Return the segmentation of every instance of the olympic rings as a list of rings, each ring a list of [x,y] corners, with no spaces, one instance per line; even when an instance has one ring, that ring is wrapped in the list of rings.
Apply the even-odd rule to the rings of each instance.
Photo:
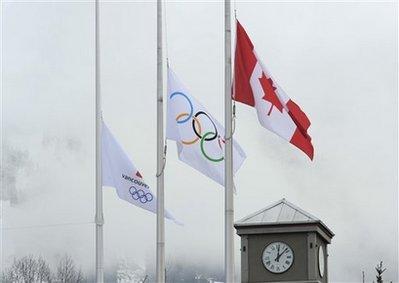
[[[177,123],[181,124],[187,122],[192,117],[193,113],[193,106],[191,101],[187,96],[187,95],[181,92],[175,92],[170,95],[170,99],[172,99],[174,96],[179,95],[185,97],[188,102],[190,106],[190,112],[187,118],[179,121],[178,119],[177,122]]]
[[[220,162],[224,160],[224,156],[223,156],[219,158],[213,158],[207,155],[204,149],[204,141],[208,135],[211,135],[215,133],[210,132],[206,132],[208,133],[205,133],[203,137],[201,139],[200,145],[201,151],[206,158],[211,161],[216,162]]]
[[[182,143],[186,145],[190,145],[196,143],[199,139],[199,137],[197,137],[190,141],[186,141],[182,140]],[[199,128],[199,132],[201,132],[201,125],[199,121],[196,117],[193,117],[193,124],[195,120],[195,122],[198,128]],[[183,113],[179,114],[176,118],[177,123],[179,121],[177,120],[184,116],[189,116],[189,114],[187,113]]]
[[[206,159],[213,162],[220,162],[224,160],[224,156],[217,158],[212,157],[207,154],[205,150],[204,142],[212,141],[217,139],[218,145],[221,150],[223,150],[222,145],[225,141],[221,138],[218,132],[218,129],[215,123],[212,119],[206,112],[202,111],[197,112],[193,116],[194,110],[193,105],[189,97],[185,94],[181,92],[175,92],[170,95],[170,99],[178,95],[184,97],[187,101],[190,107],[190,112],[183,112],[177,115],[175,119],[178,124],[182,124],[187,122],[192,118],[192,127],[194,134],[197,136],[191,140],[180,140],[185,145],[190,145],[194,144],[200,140],[200,146],[201,152]],[[202,135],[202,126],[198,117],[201,115],[206,116],[211,123],[213,127],[213,131],[209,131]]]
[[[217,127],[216,126],[212,119],[210,118],[208,114],[202,111],[199,111],[193,116],[197,118],[198,116],[202,114],[206,116],[212,124],[214,128],[214,132],[210,134],[213,134],[213,136],[204,140],[209,141],[216,139],[216,138],[218,135]],[[192,126],[194,131],[197,136],[197,137],[202,138],[201,134],[196,131],[194,120],[193,119]]]
[[[142,203],[145,204],[143,203],[151,202],[153,199],[153,195],[150,193],[145,193],[144,190],[140,189],[137,190],[137,188],[133,186],[132,185],[129,189],[129,192],[134,200],[138,200]],[[132,190],[133,188],[133,192]]]

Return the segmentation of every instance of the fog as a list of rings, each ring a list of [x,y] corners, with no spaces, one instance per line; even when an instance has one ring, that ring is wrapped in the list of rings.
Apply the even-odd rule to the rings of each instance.
[[[336,234],[329,248],[329,274],[331,282],[359,282],[364,269],[367,281],[374,280],[374,266],[382,259],[387,269],[384,279],[398,282],[397,106],[397,5],[393,2],[256,2],[234,2],[238,18],[249,34],[259,56],[290,97],[298,103],[310,118],[315,157],[313,163],[300,151],[260,126],[254,109],[237,103],[237,125],[235,137],[248,156],[236,176],[235,219],[239,219],[284,197],[319,218]],[[8,266],[15,255],[41,254],[54,263],[61,254],[70,253],[88,274],[94,271],[95,116],[94,91],[94,4],[86,1],[54,2],[37,1],[21,2],[7,1],[2,3],[2,140],[1,265]],[[101,6],[101,73],[103,118],[154,191],[156,182],[156,2],[122,1],[104,1]],[[166,206],[184,226],[166,220],[166,258],[206,265],[223,266],[224,208],[224,188],[177,160],[176,146],[169,140],[165,176]],[[192,93],[219,121],[223,122],[224,39],[223,35],[224,7],[221,1],[186,2],[172,1],[166,5],[167,53],[171,66]],[[152,262],[155,255],[155,215],[119,200],[113,188],[104,188],[104,225],[105,265],[110,266],[127,257],[143,268]],[[235,236],[236,268],[240,269],[239,238]]]

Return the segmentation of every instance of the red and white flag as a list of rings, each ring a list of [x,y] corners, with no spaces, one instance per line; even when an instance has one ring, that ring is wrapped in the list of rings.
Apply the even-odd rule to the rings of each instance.
[[[275,133],[300,149],[313,160],[314,149],[311,142],[311,138],[306,131],[310,127],[310,122],[305,114],[296,103],[291,100],[281,88],[274,81],[274,80],[257,56],[251,41],[241,24],[237,21],[236,47],[235,54],[233,99],[256,108],[259,121],[263,127]]]

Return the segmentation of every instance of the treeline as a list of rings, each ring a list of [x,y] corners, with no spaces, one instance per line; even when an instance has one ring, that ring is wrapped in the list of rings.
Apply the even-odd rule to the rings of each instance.
[[[67,255],[62,256],[58,262],[55,270],[51,270],[50,265],[40,256],[35,258],[32,254],[21,258],[15,258],[11,266],[3,271],[1,275],[1,282],[8,283],[38,283],[36,282],[45,283],[77,283],[86,282],[86,280],[81,269],[76,266],[72,258]]]
[[[209,262],[193,262],[187,259],[171,258],[166,260],[166,283],[174,283],[178,282],[193,283],[206,283],[216,281],[223,281],[224,275],[223,269],[221,266],[214,264],[211,259]],[[155,280],[151,280],[149,281],[154,282]]]

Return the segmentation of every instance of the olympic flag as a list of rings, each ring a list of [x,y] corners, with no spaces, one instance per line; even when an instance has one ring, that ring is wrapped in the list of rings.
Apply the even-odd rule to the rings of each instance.
[[[178,151],[179,159],[202,173],[220,184],[224,186],[224,129],[218,121],[212,117],[209,113],[197,100],[192,97],[173,71],[168,67],[168,86],[167,109],[167,123],[166,136],[168,139],[176,141]],[[239,144],[234,141],[233,146],[233,174],[239,169],[246,157],[246,156]]]
[[[149,187],[144,181],[139,171],[135,167],[132,162],[103,121],[102,124],[102,182],[103,186],[115,187],[118,197],[144,209],[156,213],[156,199]],[[171,219],[177,223],[170,213],[166,212],[164,217]]]

